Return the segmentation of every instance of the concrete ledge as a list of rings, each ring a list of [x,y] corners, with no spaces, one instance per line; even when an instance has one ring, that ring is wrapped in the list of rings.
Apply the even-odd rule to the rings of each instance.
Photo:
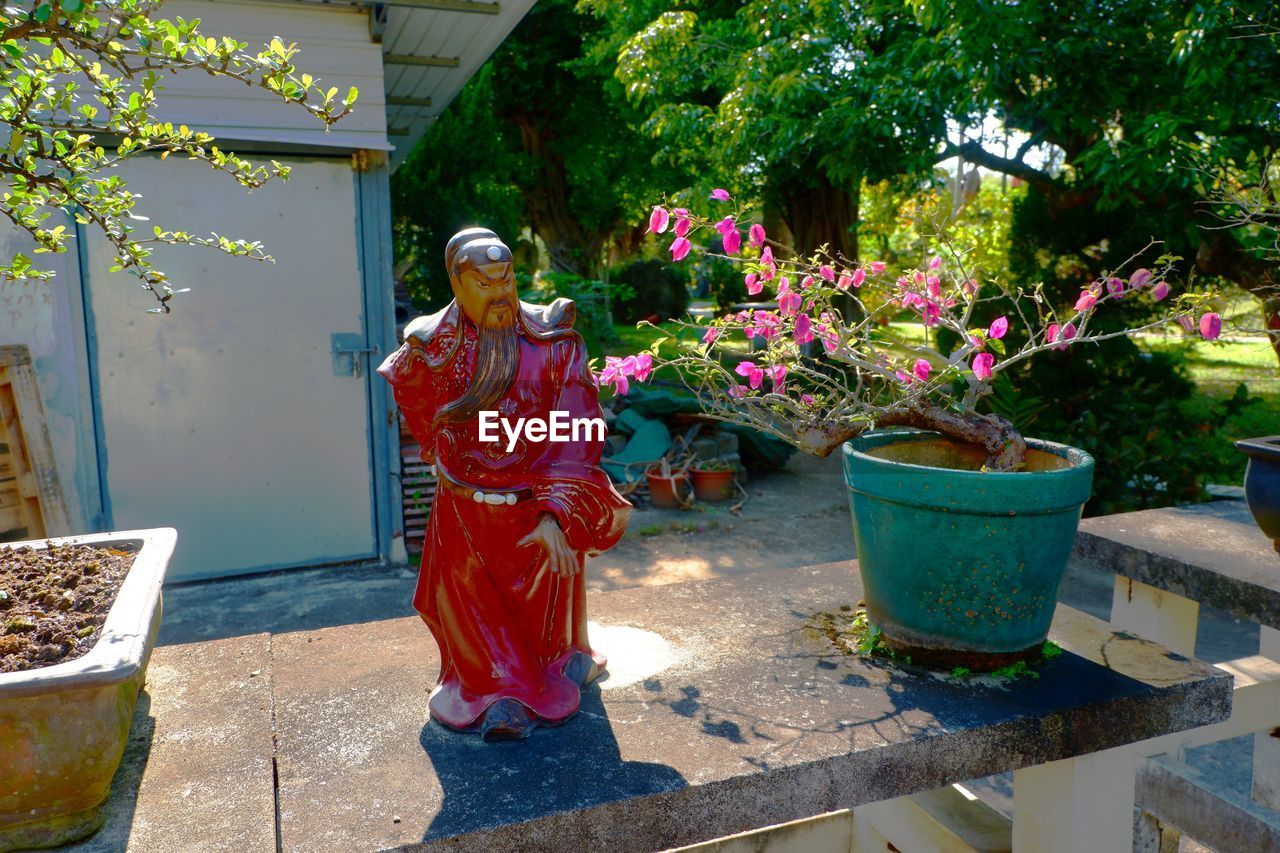
[[[274,800],[269,638],[266,633],[189,645],[158,647],[151,656],[145,689],[139,696],[125,753],[112,784],[104,828],[70,850],[154,853],[185,853],[194,849],[232,853],[265,853],[276,850]]]
[[[1217,501],[1203,504],[1147,510],[1082,520],[1073,554],[1118,574],[1217,608],[1233,615],[1280,629],[1280,557],[1256,524],[1243,501]]]
[[[1280,815],[1233,791],[1213,789],[1198,771],[1165,755],[1148,758],[1139,766],[1137,796],[1144,811],[1177,828],[1191,837],[1218,850],[1231,851],[1259,851],[1280,849]]]
[[[273,637],[281,849],[288,851],[351,849],[656,849],[688,844],[1108,748],[1226,719],[1230,706],[1231,676],[1060,606],[1052,636],[1070,653],[1046,664],[1035,681],[962,680],[885,668],[837,653],[826,638],[805,628],[810,614],[855,605],[862,596],[854,563],[842,563],[703,582],[593,594],[594,642],[611,657],[611,678],[585,692],[582,712],[568,724],[519,743],[488,745],[426,722],[426,699],[438,666],[434,644],[419,619],[402,619]]]

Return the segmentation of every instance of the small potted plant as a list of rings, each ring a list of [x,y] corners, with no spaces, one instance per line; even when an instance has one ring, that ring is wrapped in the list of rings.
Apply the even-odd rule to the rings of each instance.
[[[668,458],[664,457],[646,470],[646,475],[651,505],[657,508],[687,508],[690,504],[689,485],[688,462],[673,469]]]
[[[725,501],[732,497],[735,491],[734,480],[735,471],[733,466],[728,460],[720,459],[695,460],[691,468],[691,472],[694,495],[698,500],[712,503]]]
[[[915,267],[891,272],[883,261],[860,262],[822,252],[802,258],[769,240],[762,225],[741,223],[742,210],[708,216],[657,207],[650,218],[650,230],[661,234],[674,219],[673,260],[689,255],[699,232],[718,233],[724,258],[740,263],[749,297],[772,296],[777,308],[752,308],[708,322],[685,322],[682,335],[659,334],[644,358],[645,372],[672,372],[699,397],[707,415],[775,435],[821,457],[841,448],[869,617],[888,644],[922,662],[987,671],[1040,655],[1080,516],[1091,490],[1093,459],[1082,450],[1023,437],[1006,419],[978,411],[998,374],[1031,358],[1174,323],[1211,340],[1221,333],[1221,318],[1209,308],[1214,293],[1188,290],[1174,296],[1169,278],[1179,258],[1164,254],[1145,268],[1129,269],[1156,251],[1151,243],[1114,272],[1082,284],[1075,301],[1056,305],[1042,289],[986,281],[943,241]],[[1149,301],[1154,317],[1136,328],[1100,331],[1094,317],[1119,299]],[[720,346],[740,335],[763,344],[742,361]],[[729,194],[717,189],[711,198],[731,205]],[[816,341],[823,353],[817,359],[804,354]],[[634,376],[610,375],[615,389]]]

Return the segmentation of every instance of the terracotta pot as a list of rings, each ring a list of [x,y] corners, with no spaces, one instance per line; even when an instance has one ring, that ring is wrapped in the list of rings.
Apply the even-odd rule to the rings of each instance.
[[[1240,440],[1234,446],[1249,457],[1244,483],[1247,502],[1258,526],[1273,542],[1276,550],[1280,553],[1280,435]]]
[[[719,470],[710,470],[692,469],[692,475],[693,487],[696,498],[701,501],[710,502],[720,502],[728,499],[734,495],[733,481],[735,472],[729,469]]]
[[[1083,506],[1090,496],[1094,461],[1087,453],[1067,446],[1028,438],[1027,468],[1019,473],[980,472],[986,454],[974,446],[956,443],[929,431],[872,432],[844,444],[843,458],[868,616],[890,646],[909,654],[916,662],[947,668],[962,666],[984,672],[1038,656],[1049,629]]]
[[[688,474],[682,473],[669,477],[665,477],[649,471],[646,475],[649,489],[651,503],[654,507],[663,508],[676,508],[680,506],[680,498],[686,498],[688,491]]]
[[[11,543],[0,547],[64,545],[131,546],[139,549],[91,650],[79,658],[43,668],[0,674],[0,822],[0,851],[66,844],[97,831],[104,817],[103,807],[127,741],[137,695],[143,684],[145,669],[156,640],[161,618],[161,588],[177,536],[171,527]]]

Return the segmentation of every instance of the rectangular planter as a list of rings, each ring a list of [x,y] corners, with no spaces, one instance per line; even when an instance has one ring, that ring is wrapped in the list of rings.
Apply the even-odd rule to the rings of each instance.
[[[47,667],[15,673],[0,673],[0,851],[62,844],[90,834],[101,826],[103,805],[126,744],[134,707],[161,621],[161,588],[176,541],[176,531],[168,527],[2,544],[0,548],[58,545],[131,546],[140,548],[92,649],[82,657]]]

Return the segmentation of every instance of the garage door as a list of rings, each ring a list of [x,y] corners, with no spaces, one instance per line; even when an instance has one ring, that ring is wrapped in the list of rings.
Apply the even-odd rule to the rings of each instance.
[[[91,359],[96,363],[96,401],[106,503],[115,529],[172,526],[180,532],[171,581],[366,558],[376,554],[372,488],[367,358],[352,372],[349,358],[330,353],[335,335],[354,349],[364,340],[363,298],[358,250],[355,176],[348,159],[285,160],[294,169],[289,182],[276,181],[250,195],[226,176],[195,162],[140,159],[127,162],[121,171],[131,190],[142,195],[135,210],[153,220],[137,224],[262,241],[275,263],[256,262],[197,247],[157,247],[156,260],[175,286],[193,289],[175,298],[170,316],[147,314],[155,300],[128,275],[108,272],[113,257],[107,242],[88,233],[85,272]]]

